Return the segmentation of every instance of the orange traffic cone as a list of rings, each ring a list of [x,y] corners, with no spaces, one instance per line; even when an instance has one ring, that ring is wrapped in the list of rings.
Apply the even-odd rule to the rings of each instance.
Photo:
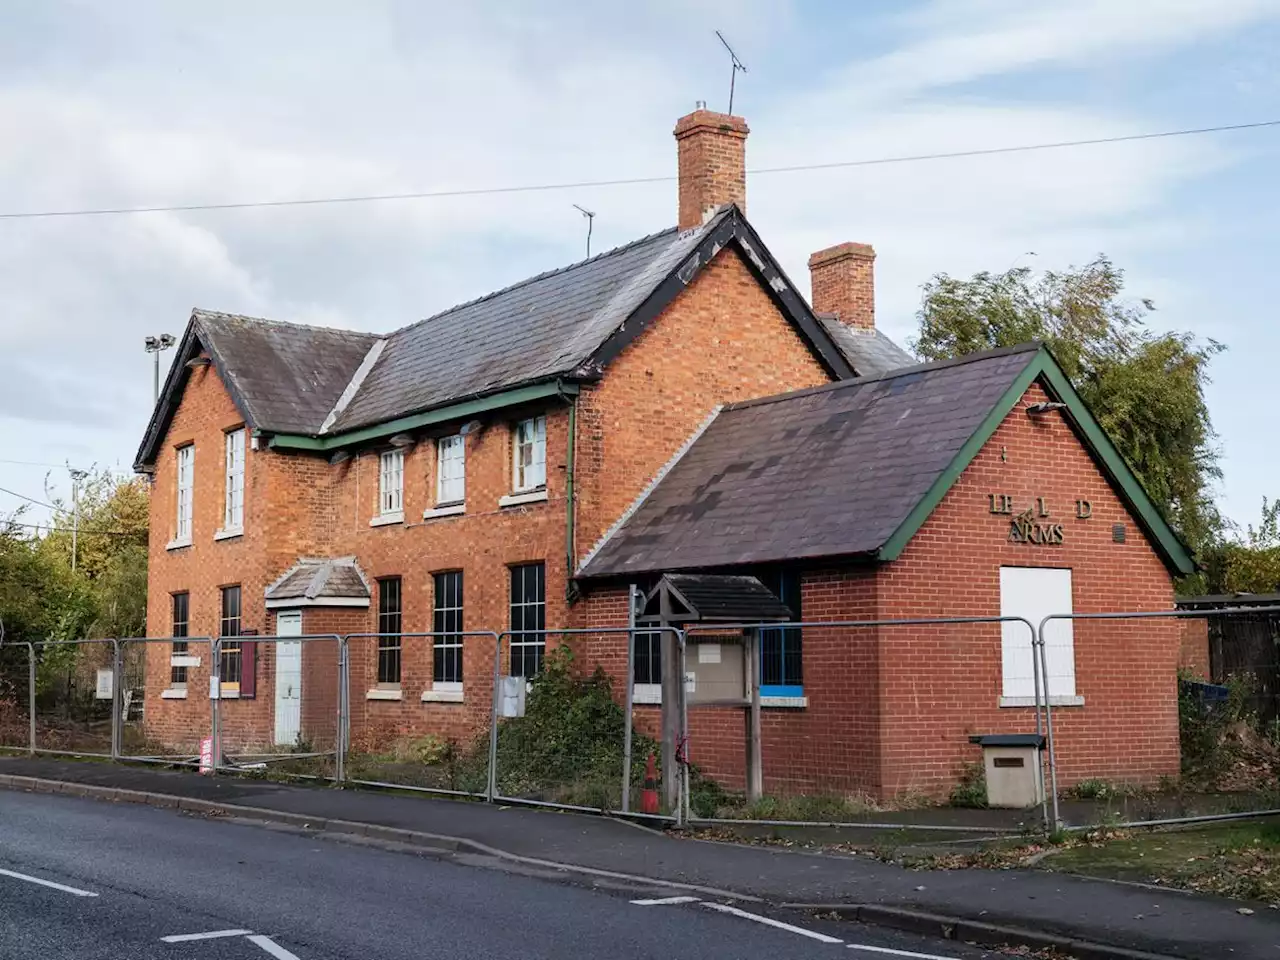
[[[659,810],[659,800],[657,790],[657,778],[654,755],[651,751],[647,758],[644,781],[641,796],[641,812],[648,814],[657,814]]]

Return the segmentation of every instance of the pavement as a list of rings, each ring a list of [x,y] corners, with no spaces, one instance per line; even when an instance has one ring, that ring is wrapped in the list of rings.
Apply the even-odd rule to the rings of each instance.
[[[217,810],[241,817],[280,821],[315,831],[342,832],[482,854],[515,864],[603,880],[668,885],[671,895],[738,898],[745,906],[825,905],[821,912],[966,941],[1023,943],[1035,947],[1052,946],[1075,956],[1118,958],[1146,955],[1210,960],[1228,957],[1280,958],[1280,915],[1260,905],[1249,917],[1238,913],[1239,902],[1152,888],[1028,870],[912,871],[871,859],[682,838],[607,818],[514,807],[224,777],[204,777],[188,772],[44,758],[0,758],[0,787],[87,790],[94,795]],[[150,794],[151,798],[116,794],[121,790]]]

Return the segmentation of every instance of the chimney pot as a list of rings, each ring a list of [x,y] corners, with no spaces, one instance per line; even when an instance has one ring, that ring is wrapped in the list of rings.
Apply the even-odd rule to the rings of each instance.
[[[874,289],[874,248],[867,244],[848,242],[815,252],[809,259],[811,279],[811,303],[815,312],[835,314],[841,322],[858,330],[871,331],[875,330]]]
[[[678,228],[684,230],[701,225],[708,212],[733,202],[744,211],[746,190],[745,145],[749,130],[744,118],[707,110],[700,100],[700,108],[677,121],[674,131],[678,149],[679,211]]]

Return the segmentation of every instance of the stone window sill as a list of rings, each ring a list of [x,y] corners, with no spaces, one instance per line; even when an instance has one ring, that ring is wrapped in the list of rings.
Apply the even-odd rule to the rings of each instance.
[[[642,684],[638,683],[633,686],[632,705],[657,705],[662,703],[662,689],[661,684]]]
[[[400,701],[404,698],[401,689],[385,688],[375,688],[369,690],[366,694],[366,700]]]
[[[233,528],[216,531],[213,538],[216,541],[227,540],[242,537],[244,533],[243,527],[239,528]]]
[[[808,700],[807,696],[761,696],[761,706],[769,708],[803,709],[808,707]]]
[[[192,546],[192,541],[190,537],[182,539],[175,539],[166,544],[166,550],[171,551],[186,548]]]
[[[465,503],[458,503],[439,506],[424,510],[423,515],[424,520],[446,517],[461,515],[465,513]]]
[[[220,687],[219,694],[219,699],[240,699],[240,691],[239,684],[227,684]]]
[[[421,702],[428,703],[464,703],[464,694],[461,684],[447,684],[441,683],[421,693]]]
[[[1085,707],[1085,699],[1083,695],[1072,695],[1066,696],[1050,695],[1050,707]],[[1036,704],[1035,697],[1001,697],[997,705],[1002,708],[1033,708]]]
[[[369,523],[370,527],[376,527],[397,524],[403,524],[405,515],[401,512],[382,514],[371,519]]]
[[[502,496],[498,501],[499,507],[506,507],[548,501],[548,494],[546,489],[517,493]]]
[[[184,700],[188,698],[188,690],[184,687],[180,688],[176,687],[172,687],[163,690],[160,695],[162,699],[171,700]]]

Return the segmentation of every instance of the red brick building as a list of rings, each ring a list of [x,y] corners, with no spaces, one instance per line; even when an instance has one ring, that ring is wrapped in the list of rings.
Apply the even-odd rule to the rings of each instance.
[[[542,628],[627,624],[627,586],[675,569],[756,574],[805,620],[994,613],[1015,605],[1162,609],[1172,606],[1171,572],[1191,562],[1046,353],[1033,348],[922,368],[874,328],[873,250],[844,243],[811,257],[813,306],[796,290],[745,217],[745,122],[700,110],[678,121],[679,219],[676,227],[507,288],[383,336],[194,311],[135,462],[153,477],[149,620],[153,637],[385,633],[351,643],[352,741],[393,730],[466,738],[488,722],[493,643],[481,637],[413,638],[409,633],[517,630],[504,669],[531,676],[543,658]],[[1026,729],[1025,679],[1002,661],[999,627],[862,634],[810,629],[768,636],[766,740],[790,760],[765,766],[768,779],[889,794],[948,783],[971,752],[966,733]],[[1176,771],[1175,636],[1152,629],[1142,650],[1119,650],[1108,630],[1079,627],[1056,667],[1072,683],[1061,721],[1083,762],[1107,764],[1106,738],[1136,718],[1152,741],[1150,775]],[[220,666],[223,725],[246,748],[332,737],[336,650],[246,642],[228,645]],[[194,643],[179,668],[162,644],[152,648],[145,719],[153,737],[180,743],[207,724],[210,665]],[[695,759],[729,777],[741,763],[741,716],[695,712]],[[1033,526],[1044,543],[1010,542],[1011,513],[1047,503]],[[626,642],[583,644],[622,677]],[[1089,519],[1073,519],[1076,500],[1092,506]],[[1041,582],[1034,570],[1066,570]]]

